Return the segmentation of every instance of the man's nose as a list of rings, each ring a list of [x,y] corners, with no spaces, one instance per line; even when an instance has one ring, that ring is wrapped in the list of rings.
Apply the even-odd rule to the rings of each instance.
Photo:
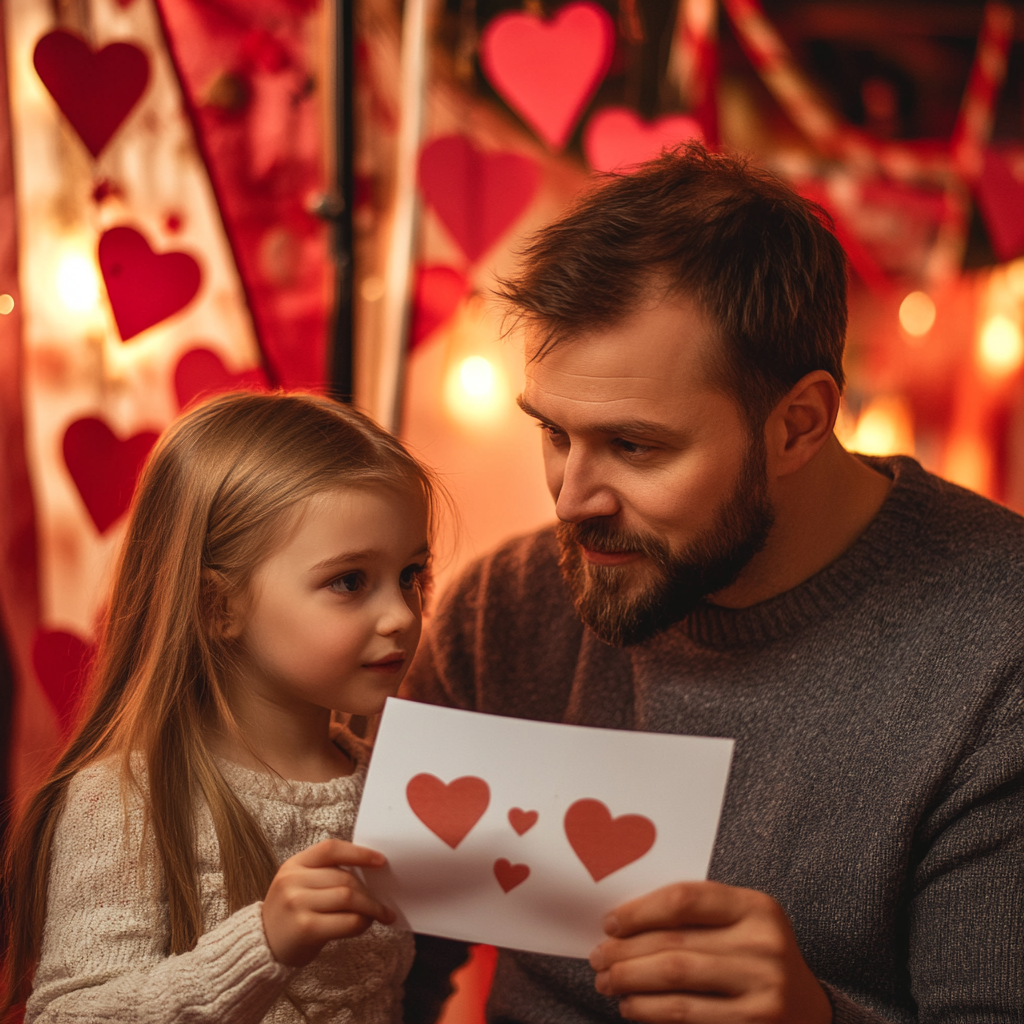
[[[565,462],[560,486],[556,500],[556,514],[562,522],[580,522],[588,519],[614,516],[620,509],[620,503],[614,488],[602,472],[598,461],[584,452],[571,451]]]

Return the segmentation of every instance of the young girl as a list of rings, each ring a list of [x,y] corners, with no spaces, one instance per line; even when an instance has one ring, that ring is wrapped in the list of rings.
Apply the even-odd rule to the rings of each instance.
[[[390,927],[394,915],[370,896],[348,868],[383,864],[383,856],[349,843],[365,773],[368,748],[352,735],[331,725],[331,709],[371,716],[396,692],[417,645],[437,490],[430,476],[395,439],[357,412],[313,396],[236,393],[210,401],[179,419],[158,442],[140,478],[109,605],[89,700],[75,736],[26,813],[13,840],[5,877],[7,993],[0,1020],[27,998],[26,1022],[170,1022],[400,1022],[402,984],[414,954],[412,936]]]

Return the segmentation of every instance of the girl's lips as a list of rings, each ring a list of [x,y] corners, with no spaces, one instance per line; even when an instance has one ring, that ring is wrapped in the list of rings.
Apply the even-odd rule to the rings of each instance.
[[[365,663],[363,667],[367,669],[383,672],[396,672],[401,669],[406,659],[405,652],[399,652],[394,654],[386,656],[373,662]]]
[[[599,565],[612,566],[622,565],[636,561],[643,557],[639,552],[628,551],[624,552],[610,552],[598,551],[581,546],[581,549],[586,559],[593,564]]]

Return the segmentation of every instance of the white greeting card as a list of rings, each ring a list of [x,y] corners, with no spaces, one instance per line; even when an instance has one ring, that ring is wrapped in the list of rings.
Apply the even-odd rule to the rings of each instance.
[[[705,879],[721,810],[733,746],[733,740],[601,729],[521,720],[389,699],[378,732],[353,841],[386,854],[389,866],[362,872],[369,888],[414,931],[548,954],[584,957],[605,937],[600,920],[617,905],[676,881]]]

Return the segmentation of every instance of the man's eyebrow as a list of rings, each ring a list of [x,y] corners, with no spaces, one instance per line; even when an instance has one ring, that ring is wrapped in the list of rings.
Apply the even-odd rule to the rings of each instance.
[[[321,561],[310,567],[309,572],[314,573],[339,568],[348,564],[378,557],[383,553],[377,549],[364,549],[359,550],[343,552]],[[430,552],[429,544],[425,544],[410,556],[414,558],[422,556],[428,556]]]
[[[611,435],[620,435],[650,438],[671,442],[681,442],[687,435],[685,431],[676,430],[664,423],[637,418],[591,424],[587,428],[590,432]],[[515,401],[524,412],[543,423],[553,425],[552,421],[530,405],[520,394]]]

